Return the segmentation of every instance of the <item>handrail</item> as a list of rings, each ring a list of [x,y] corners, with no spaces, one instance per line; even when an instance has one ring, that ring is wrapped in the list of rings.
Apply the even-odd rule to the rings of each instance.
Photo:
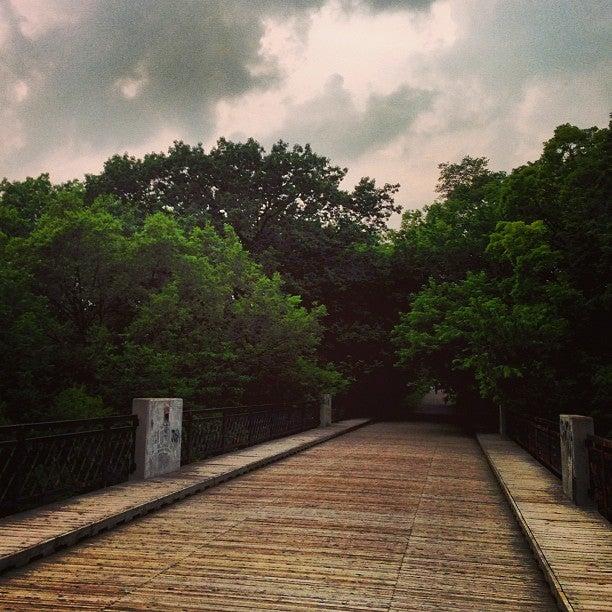
[[[134,469],[134,452],[138,418],[135,414],[85,419],[71,419],[0,426],[0,516],[127,480]],[[316,399],[307,400],[219,406],[189,406],[183,412],[181,460],[183,464],[306,430],[319,425],[319,405]]]
[[[548,419],[530,415],[516,411],[508,410],[507,415],[507,435],[524,448],[537,460],[558,477],[561,477],[561,446],[559,425]]]
[[[255,404],[241,404],[221,406],[199,407],[184,409],[184,412],[218,411],[224,410],[241,409],[265,408],[272,407],[278,407],[285,406],[289,404],[297,406],[300,405],[307,405],[318,401],[313,399],[311,400],[292,401],[282,402],[274,402]]]
[[[135,415],[112,415],[114,416],[69,420],[42,421],[28,422],[5,425],[0,426],[0,432],[12,429],[18,429],[35,428],[37,429],[48,428],[52,426],[78,426],[84,424],[103,423],[110,423],[127,419],[131,419]]]
[[[127,480],[134,469],[135,435],[139,420],[135,414],[116,417],[55,421],[4,426],[0,427],[0,515],[9,514]]]
[[[612,439],[602,437],[593,435],[589,435],[586,442],[587,448],[589,468],[589,492],[597,507],[599,512],[609,520],[612,521]]]
[[[315,399],[297,402],[289,402],[193,409],[184,411],[182,432],[181,461],[184,464],[302,431],[317,426],[319,422],[319,407]]]
[[[57,440],[81,437],[88,435],[102,432],[108,429],[91,429],[57,433],[55,434],[35,436],[25,436],[24,439],[28,441],[32,441]],[[132,424],[128,424],[117,427],[114,427],[110,430],[113,432],[124,431],[133,429],[134,425],[137,425],[137,422],[132,422]],[[20,436],[13,439],[3,440],[0,439],[0,445],[16,444],[21,440]]]
[[[604,448],[612,450],[612,439],[596,435],[592,435],[588,434],[587,437],[587,443],[595,444],[595,445],[604,447]]]

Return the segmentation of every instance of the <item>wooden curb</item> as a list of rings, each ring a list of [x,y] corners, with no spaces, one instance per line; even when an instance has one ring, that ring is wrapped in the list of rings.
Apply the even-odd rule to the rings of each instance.
[[[58,550],[74,545],[78,541],[92,536],[139,517],[236,477],[287,457],[352,431],[370,423],[372,419],[354,419],[360,422],[346,426],[342,429],[336,429],[318,438],[297,444],[291,448],[280,451],[215,476],[207,477],[191,485],[175,490],[170,493],[139,504],[126,510],[121,511],[94,522],[0,557],[0,573],[52,554]],[[23,515],[35,513],[45,506],[24,512]],[[219,455],[210,459],[217,461],[226,455]],[[333,425],[343,425],[341,421]],[[51,511],[52,505],[45,507]],[[307,432],[301,432],[295,435],[302,435]],[[238,451],[243,452],[252,447]]]
[[[565,612],[576,612],[565,592],[554,571],[548,562],[546,556],[513,497],[494,461],[485,447],[481,440],[482,434],[477,434],[476,437],[483,453],[491,469],[495,475],[515,517],[529,544],[539,565],[542,570],[551,590],[559,609]]]

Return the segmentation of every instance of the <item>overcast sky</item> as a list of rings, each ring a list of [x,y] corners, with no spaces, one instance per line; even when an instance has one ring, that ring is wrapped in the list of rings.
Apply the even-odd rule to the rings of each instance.
[[[289,142],[311,143],[316,151],[349,168],[351,181],[362,175],[402,184],[399,202],[414,209],[431,200],[439,162],[456,160],[467,154],[489,156],[494,168],[509,169],[536,157],[557,124],[569,122],[583,126],[606,125],[612,105],[609,83],[612,4],[609,0],[201,0],[0,0],[0,177],[19,178],[47,171],[58,181],[101,170],[103,161],[115,152],[138,154],[165,149],[176,139],[212,145],[219,136],[240,140],[252,136],[267,146],[280,138]]]

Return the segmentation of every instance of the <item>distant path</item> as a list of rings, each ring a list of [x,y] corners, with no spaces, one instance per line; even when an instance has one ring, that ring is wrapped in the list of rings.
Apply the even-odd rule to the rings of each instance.
[[[0,578],[0,608],[5,609],[167,609],[256,610],[264,609],[393,610],[554,610],[552,599],[533,558],[475,441],[447,426],[421,423],[382,423],[363,428],[206,491]]]

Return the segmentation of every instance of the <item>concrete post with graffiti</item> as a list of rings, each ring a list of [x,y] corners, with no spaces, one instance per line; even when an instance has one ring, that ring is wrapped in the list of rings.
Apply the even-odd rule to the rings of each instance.
[[[578,505],[589,505],[590,501],[589,492],[589,476],[588,453],[586,444],[587,436],[594,434],[593,418],[580,415],[560,415],[561,460],[563,489],[566,496]]]
[[[135,398],[132,405],[132,413],[138,416],[139,424],[136,432],[135,449],[135,460],[136,466],[134,477],[143,480],[180,469],[182,425],[183,400],[179,398]]]

